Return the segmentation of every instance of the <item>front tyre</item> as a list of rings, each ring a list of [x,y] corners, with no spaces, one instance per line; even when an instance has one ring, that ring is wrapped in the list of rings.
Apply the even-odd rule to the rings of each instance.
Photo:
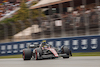
[[[64,58],[69,58],[69,55],[67,55],[62,58],[66,59]]]
[[[61,53],[63,54],[67,54],[64,56],[62,57],[64,58],[69,58],[70,55],[72,55],[71,52],[67,46],[63,46],[61,49]]]

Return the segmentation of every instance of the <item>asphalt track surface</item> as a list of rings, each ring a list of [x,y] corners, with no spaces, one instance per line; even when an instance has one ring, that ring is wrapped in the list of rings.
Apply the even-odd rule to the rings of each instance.
[[[92,57],[70,57],[69,59],[65,59],[61,58],[52,59],[38,60],[39,61],[35,60],[23,61],[23,59],[21,58],[14,59],[16,58],[12,59],[0,59],[0,67],[100,67],[100,56],[92,56],[94,57],[90,56]]]

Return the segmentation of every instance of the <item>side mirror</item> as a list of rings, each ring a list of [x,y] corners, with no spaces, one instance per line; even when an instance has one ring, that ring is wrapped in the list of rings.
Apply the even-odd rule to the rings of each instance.
[[[30,45],[29,48],[36,48],[38,46],[34,45]]]
[[[29,48],[35,48],[39,47],[39,44],[32,44],[34,45],[30,45]]]

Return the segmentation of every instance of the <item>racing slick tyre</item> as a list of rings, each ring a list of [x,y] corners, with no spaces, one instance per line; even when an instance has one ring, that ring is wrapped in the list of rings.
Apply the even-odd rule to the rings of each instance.
[[[62,58],[69,58],[69,55],[67,55]]]
[[[32,56],[32,54],[31,49],[23,49],[23,55],[22,53],[23,57],[23,60],[30,60]]]
[[[42,60],[42,49],[38,48],[36,48],[35,51],[35,55],[34,56],[35,60]]]
[[[72,56],[71,52],[67,46],[63,46],[61,49],[61,53],[65,54],[67,55],[62,57],[64,58],[69,58],[69,54],[70,55]]]

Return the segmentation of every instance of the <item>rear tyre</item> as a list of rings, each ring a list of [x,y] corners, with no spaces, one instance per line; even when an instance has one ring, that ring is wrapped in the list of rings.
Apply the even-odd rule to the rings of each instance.
[[[38,48],[36,50],[35,48],[35,52],[34,59],[37,60],[42,60],[42,50]]]
[[[35,57],[34,55],[35,60],[38,60],[38,54],[36,49],[35,52]]]
[[[23,49],[23,55],[22,53],[23,59],[24,60],[30,60],[32,56],[32,53],[30,49]]]

